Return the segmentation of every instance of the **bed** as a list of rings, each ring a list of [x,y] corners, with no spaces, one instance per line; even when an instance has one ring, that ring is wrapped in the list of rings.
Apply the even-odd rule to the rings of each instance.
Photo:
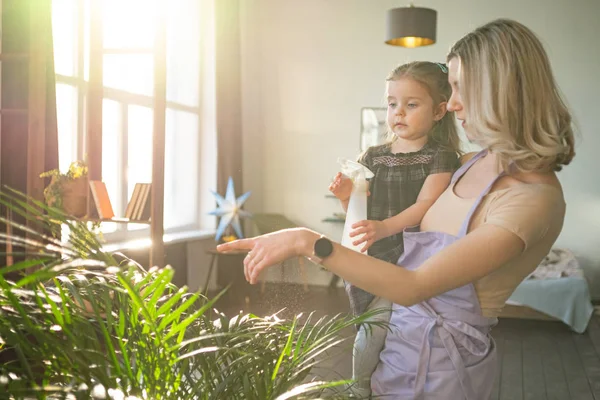
[[[520,318],[542,320],[558,320],[564,322],[574,331],[580,333],[584,332],[594,311],[587,281],[573,253],[565,249],[553,249],[550,253],[532,274],[518,286],[507,302],[507,304],[499,318]]]

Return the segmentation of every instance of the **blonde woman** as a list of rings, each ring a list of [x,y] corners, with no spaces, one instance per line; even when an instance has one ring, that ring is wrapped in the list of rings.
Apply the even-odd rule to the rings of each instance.
[[[397,399],[427,398],[480,400],[489,398],[496,371],[496,350],[490,331],[506,301],[519,283],[532,271],[548,252],[561,231],[565,213],[563,192],[555,173],[572,160],[574,142],[570,115],[561,98],[544,49],[535,34],[517,21],[497,20],[480,27],[458,41],[448,54],[449,78],[453,93],[447,105],[462,124],[470,139],[485,149],[471,158],[454,175],[450,185],[427,212],[418,228],[404,231],[405,249],[396,266],[347,249],[308,229],[287,230],[219,246],[220,251],[239,249],[251,250],[244,263],[247,281],[255,284],[261,271],[288,258],[299,256],[313,257],[329,270],[362,289],[393,301],[392,331],[388,333],[378,366],[371,378],[372,394]]]

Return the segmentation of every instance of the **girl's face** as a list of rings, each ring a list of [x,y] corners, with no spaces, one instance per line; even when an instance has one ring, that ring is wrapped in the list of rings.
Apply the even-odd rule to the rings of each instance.
[[[446,103],[442,103],[434,106],[433,101],[426,88],[418,82],[409,78],[405,77],[398,80],[387,81],[386,89],[388,107],[387,108],[387,123],[390,130],[399,138],[407,140],[415,140],[424,139],[432,129],[436,121],[439,121],[445,114]]]
[[[461,96],[460,73],[460,60],[456,58],[452,58],[448,63],[448,79],[451,86],[452,92],[451,96],[447,104],[448,111],[455,112],[455,114],[470,141],[472,139],[469,133],[468,122],[466,119],[466,114]]]

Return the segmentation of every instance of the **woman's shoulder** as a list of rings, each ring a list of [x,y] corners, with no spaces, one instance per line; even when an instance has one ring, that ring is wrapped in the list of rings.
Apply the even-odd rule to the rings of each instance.
[[[540,241],[550,232],[549,240],[553,238],[553,234],[559,232],[564,222],[566,210],[566,205],[561,188],[547,183],[525,183],[508,187],[492,193],[486,208],[484,220],[486,224],[492,224],[500,226],[517,235],[524,243],[527,248]]]
[[[517,210],[521,210],[533,217],[554,219],[554,217],[558,217],[564,212],[566,205],[561,185],[542,181],[533,181],[535,182],[522,183],[524,182],[510,184],[491,193],[492,200],[489,211],[491,212],[503,210],[509,213]]]
[[[520,183],[503,187],[492,193],[500,194],[504,197],[511,197],[515,196],[522,197],[541,198],[539,197],[563,199],[563,195],[562,188],[554,184],[543,182],[533,182],[529,183]]]
[[[557,196],[562,197],[563,193],[561,184],[554,172],[549,173],[533,172],[518,172],[513,174],[502,176],[496,183],[493,191],[498,191],[505,190],[509,193],[522,194],[522,195],[531,196],[541,195],[546,197],[551,196]]]

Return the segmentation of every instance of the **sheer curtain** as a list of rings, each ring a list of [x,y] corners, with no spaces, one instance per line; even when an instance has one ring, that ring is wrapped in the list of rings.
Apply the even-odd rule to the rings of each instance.
[[[3,110],[0,129],[0,183],[23,192],[27,192],[38,200],[42,200],[44,183],[39,177],[40,173],[58,167],[58,151],[55,82],[54,74],[51,0],[2,0],[1,5],[2,55],[16,55],[1,63],[1,101],[0,106]],[[15,215],[12,220],[23,223],[23,219]],[[6,211],[2,208],[1,214],[5,217]],[[28,56],[19,58],[19,54]],[[30,139],[35,143],[29,143]]]
[[[217,0],[215,9],[216,31],[216,109],[217,151],[217,186],[219,193],[224,193],[229,176],[233,178],[238,196],[242,193],[243,187],[242,176],[242,128],[241,121],[242,111],[241,107],[240,44],[240,35],[239,0]]]

